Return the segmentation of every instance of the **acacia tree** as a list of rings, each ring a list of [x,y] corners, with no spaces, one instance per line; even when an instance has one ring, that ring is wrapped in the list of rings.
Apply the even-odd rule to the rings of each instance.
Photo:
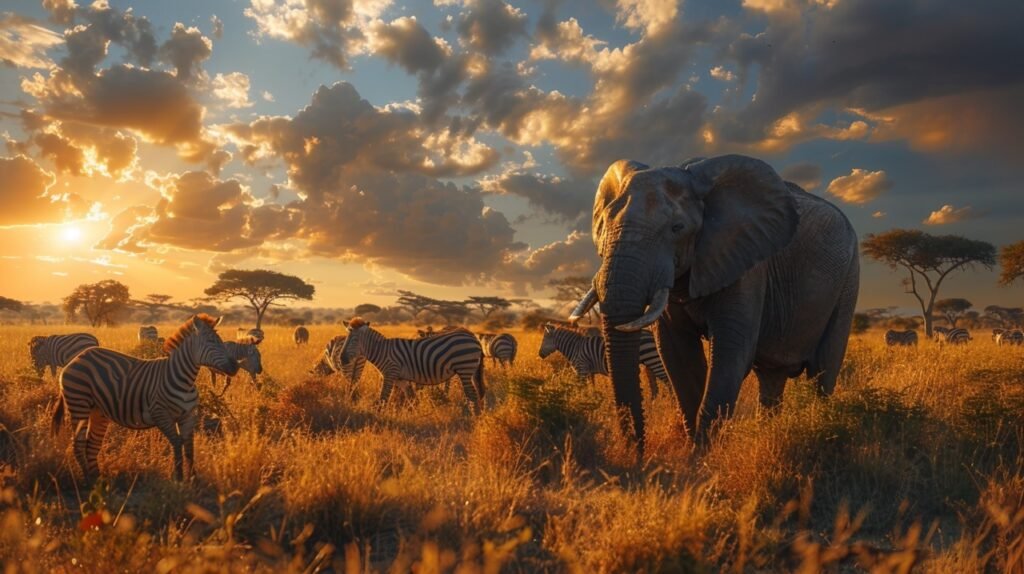
[[[969,300],[961,298],[951,298],[937,301],[934,306],[934,310],[944,318],[951,328],[956,328],[958,320],[966,315],[973,305]]]
[[[357,305],[354,309],[354,313],[359,316],[374,314],[378,313],[383,309],[379,306],[374,304],[368,303]]]
[[[172,306],[169,303],[173,296],[162,294],[147,294],[143,300],[133,302],[136,304],[145,308],[148,314],[147,319],[148,322],[155,322],[161,309]]]
[[[1024,241],[1018,242],[1004,246],[1000,250],[1000,264],[1002,269],[1000,274],[999,283],[1004,286],[1008,286],[1015,282],[1018,278],[1024,277]]]
[[[16,312],[20,312],[24,308],[24,304],[19,301],[12,299],[6,297],[0,296],[0,311],[5,310]]]
[[[262,321],[268,308],[273,305],[282,305],[278,301],[303,299],[311,300],[315,292],[315,287],[294,276],[268,270],[238,270],[232,269],[219,274],[217,282],[203,292],[210,298],[226,302],[232,299],[241,298],[248,302],[256,314],[256,328],[261,328]]]
[[[488,319],[495,311],[509,309],[513,303],[509,300],[501,297],[493,296],[471,296],[464,302],[471,307],[475,307],[479,309],[484,319]]]
[[[83,312],[94,328],[102,324],[113,325],[116,314],[125,308],[130,303],[130,294],[127,286],[115,280],[104,280],[94,284],[84,284],[77,287],[74,292],[64,299],[63,309],[67,318],[72,321],[79,312]]]
[[[913,294],[919,303],[925,323],[926,335],[931,338],[934,306],[941,284],[954,271],[980,265],[990,270],[995,264],[995,247],[989,243],[952,235],[934,236],[918,230],[895,229],[878,235],[869,234],[861,244],[865,255],[888,265],[893,269],[904,268],[910,275],[903,281],[908,293]]]
[[[1024,323],[1024,309],[1017,307],[1013,308],[990,305],[984,309],[985,314],[1004,328],[1010,327],[1011,328],[1016,327]]]

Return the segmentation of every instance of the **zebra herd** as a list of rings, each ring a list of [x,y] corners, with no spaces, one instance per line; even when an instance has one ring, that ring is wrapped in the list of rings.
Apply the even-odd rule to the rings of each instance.
[[[939,326],[933,328],[933,339],[936,343],[952,345],[965,345],[974,339],[968,330],[963,328],[948,328]],[[1024,331],[1017,329],[992,329],[992,339],[998,346],[1013,345],[1017,346],[1024,345]],[[885,334],[885,342],[889,347],[900,346],[916,346],[918,342],[917,332],[913,330],[897,331],[889,329]]]
[[[567,326],[558,325],[549,323],[544,326],[544,333],[539,352],[540,358],[545,359],[555,352],[560,352],[568,360],[580,382],[588,381],[593,384],[595,374],[609,375],[605,357],[605,345],[603,336],[598,332]],[[668,382],[667,373],[659,355],[653,334],[647,330],[641,331],[639,358],[641,364],[648,372],[648,380],[653,398],[658,395],[657,381]]]

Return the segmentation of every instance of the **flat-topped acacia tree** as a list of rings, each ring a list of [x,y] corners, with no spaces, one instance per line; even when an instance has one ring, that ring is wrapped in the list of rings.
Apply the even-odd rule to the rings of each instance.
[[[1020,241],[1009,245],[1003,246],[1000,251],[1000,265],[1002,269],[999,280],[1000,284],[1006,286],[1010,285],[1018,279],[1024,277],[1024,241]]]
[[[996,260],[996,250],[992,244],[953,235],[935,236],[916,230],[894,229],[884,233],[867,235],[862,245],[863,254],[896,269],[902,267],[910,273],[904,281],[908,292],[914,295],[920,305],[925,324],[926,336],[932,337],[933,312],[939,289],[948,275],[954,271],[980,265],[991,270]]]
[[[237,270],[233,269],[219,273],[218,280],[203,292],[211,298],[223,301],[239,298],[246,300],[256,313],[256,328],[260,328],[265,313],[269,307],[283,300],[312,300],[316,288],[297,277],[269,270]]]

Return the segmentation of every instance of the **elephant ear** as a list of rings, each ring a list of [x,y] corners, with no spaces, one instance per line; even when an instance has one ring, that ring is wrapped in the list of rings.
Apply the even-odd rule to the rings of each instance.
[[[600,182],[595,197],[592,224],[592,238],[597,248],[599,256],[603,256],[603,237],[608,216],[608,205],[622,194],[626,184],[634,173],[648,169],[647,165],[631,160],[618,160],[609,167]]]
[[[728,155],[691,163],[687,168],[693,175],[694,193],[704,202],[703,225],[697,239],[689,286],[690,297],[700,297],[716,292],[739,280],[743,274],[787,245],[795,234],[799,218],[794,197],[782,178],[765,162],[749,157],[737,155]]]

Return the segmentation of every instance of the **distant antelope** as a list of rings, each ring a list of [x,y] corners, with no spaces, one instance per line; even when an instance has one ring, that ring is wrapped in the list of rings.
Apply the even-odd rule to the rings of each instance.
[[[140,326],[138,332],[138,340],[140,343],[147,342],[155,342],[159,339],[157,327],[150,325],[148,326]]]
[[[918,343],[918,333],[914,330],[908,330],[902,331],[888,330],[885,334],[885,341],[888,346],[916,346]]]
[[[296,344],[297,345],[307,344],[309,342],[309,338],[310,334],[307,328],[303,326],[297,326],[293,333],[293,337]]]

